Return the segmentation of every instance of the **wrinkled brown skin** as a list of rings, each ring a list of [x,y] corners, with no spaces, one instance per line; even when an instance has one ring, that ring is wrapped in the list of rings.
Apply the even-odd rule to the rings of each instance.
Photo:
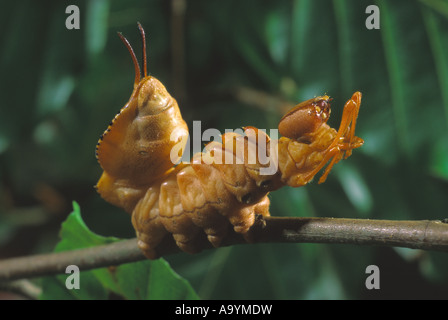
[[[351,155],[352,150],[361,146],[364,140],[353,135],[361,101],[361,93],[357,91],[345,105],[340,126],[338,132],[326,124],[330,114],[330,98],[326,96],[317,97],[300,103],[285,115],[279,123],[279,132],[284,136],[277,140],[272,140],[263,132],[251,127],[245,127],[245,136],[234,133],[227,133],[222,136],[223,143],[212,142],[207,145],[205,152],[195,154],[189,164],[180,163],[175,167],[170,158],[171,148],[186,140],[188,128],[182,117],[176,101],[155,77],[146,76],[140,81],[138,64],[132,49],[126,39],[121,36],[133,57],[136,74],[134,90],[129,101],[115,117],[98,142],[96,152],[98,161],[104,171],[96,186],[99,193],[105,200],[123,209],[132,215],[132,223],[136,231],[139,246],[148,258],[153,259],[158,257],[156,249],[164,237],[171,234],[179,248],[192,254],[201,250],[193,243],[200,233],[205,233],[212,246],[219,247],[231,227],[238,233],[245,235],[249,242],[248,231],[255,221],[255,215],[269,216],[269,202],[268,193],[286,185],[294,187],[305,186],[330,161],[318,183],[323,183],[334,164]],[[261,174],[261,169],[269,165],[261,165],[257,155],[255,162],[249,162],[250,156],[256,154],[258,147],[278,164],[278,170],[268,175]],[[234,159],[233,164],[221,164],[216,159]],[[173,132],[175,139],[171,142],[170,137]],[[139,26],[144,40],[144,30]]]

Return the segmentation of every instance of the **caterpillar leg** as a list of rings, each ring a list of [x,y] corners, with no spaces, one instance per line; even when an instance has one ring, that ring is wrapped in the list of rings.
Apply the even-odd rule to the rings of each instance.
[[[205,190],[197,173],[190,165],[179,172],[177,176],[177,181],[179,188],[181,202],[185,213],[197,227],[202,228],[209,242],[215,247],[219,247],[222,241],[227,234],[229,223],[227,219],[219,213],[213,205],[214,203],[210,198],[210,196],[207,197],[206,192],[211,193],[212,187],[207,185]],[[209,184],[216,176],[217,172],[210,168],[203,168],[203,170],[209,169]]]
[[[339,129],[335,138],[333,142],[328,149],[330,150],[337,145],[340,145],[341,151],[345,152],[344,159],[348,158],[351,154],[353,149],[360,147],[363,143],[362,139],[355,136],[356,121],[358,116],[362,96],[360,92],[355,92],[350,100],[347,101],[344,107],[343,113]]]
[[[157,246],[161,243],[164,237],[171,233],[177,245],[181,250],[191,253],[196,253],[200,251],[199,247],[195,243],[196,236],[200,230],[183,211],[182,205],[180,201],[179,190],[175,178],[175,173],[169,177],[159,186],[149,188],[143,199],[138,203],[133,212],[132,217],[132,222],[137,234],[138,241],[138,245],[147,257],[151,259],[159,258],[156,252]]]
[[[270,216],[269,210],[270,202],[268,196],[265,196],[260,202],[253,206],[253,212],[254,220],[258,214],[264,217]],[[252,233],[251,233],[249,229],[247,232],[243,234],[245,240],[249,243],[253,243],[256,241],[255,240]]]
[[[333,166],[343,158],[346,159],[352,154],[352,150],[361,146],[365,142],[360,138],[355,136],[354,134],[361,101],[361,92],[355,92],[350,100],[347,101],[344,107],[343,113],[339,129],[335,137],[324,153],[323,161],[305,176],[305,180],[309,180],[321,170],[331,158],[331,161],[325,170],[318,183],[324,183]]]
[[[154,248],[150,245],[148,243],[145,238],[147,236],[144,234],[137,234],[138,241],[137,244],[139,248],[147,258],[152,260],[155,259],[159,258],[159,256]]]
[[[166,229],[161,222],[159,216],[159,204],[158,206],[160,189],[157,185],[156,187],[149,188],[144,197],[144,198],[139,201],[132,214],[132,221],[138,240],[138,245],[148,259],[154,259],[159,258],[154,248],[160,243],[167,233]]]
[[[159,206],[160,210],[160,218],[163,225],[168,232],[171,233],[178,247],[182,250],[189,253],[198,253],[200,250],[195,243],[195,239],[200,230],[200,228],[194,224],[189,215],[185,213],[182,205],[179,188],[175,176],[162,183],[160,190],[160,202]]]

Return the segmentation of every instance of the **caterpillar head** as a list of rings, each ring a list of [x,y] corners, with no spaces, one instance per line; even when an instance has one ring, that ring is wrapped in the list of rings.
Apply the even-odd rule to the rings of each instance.
[[[326,96],[320,96],[303,102],[297,105],[282,117],[278,127],[280,134],[291,139],[297,140],[309,133],[315,132],[322,124],[327,122],[331,113],[330,100],[329,96],[325,95]]]
[[[171,149],[180,142],[186,141],[188,136],[188,127],[182,117],[176,101],[168,92],[163,84],[155,78],[147,75],[145,37],[143,29],[139,23],[139,27],[143,41],[143,60],[144,76],[141,80],[140,68],[133,50],[126,38],[119,34],[130,53],[133,60],[135,71],[134,90],[128,102],[117,114],[99,140],[96,149],[96,156],[105,173],[117,180],[132,181],[136,186],[149,184],[175,165],[168,159],[177,160],[170,158]]]

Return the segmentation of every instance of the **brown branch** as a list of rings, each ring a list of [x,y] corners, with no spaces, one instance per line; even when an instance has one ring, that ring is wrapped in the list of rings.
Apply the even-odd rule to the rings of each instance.
[[[253,243],[316,243],[339,244],[372,245],[391,246],[448,252],[448,223],[428,220],[412,221],[377,220],[359,219],[320,218],[260,217],[251,229],[250,236]],[[138,248],[136,238],[105,245],[71,251],[30,256],[0,261],[0,281],[5,281],[63,273],[68,265],[77,265],[81,271],[144,260],[144,256]],[[179,250],[169,238],[157,248],[161,256],[179,252]],[[232,233],[225,241],[224,246],[247,243],[241,235]],[[206,250],[212,246],[204,240],[201,246]]]
[[[0,291],[4,291],[14,293],[26,299],[37,300],[42,293],[42,289],[33,283],[29,280],[25,279],[20,280],[5,282],[0,282]]]

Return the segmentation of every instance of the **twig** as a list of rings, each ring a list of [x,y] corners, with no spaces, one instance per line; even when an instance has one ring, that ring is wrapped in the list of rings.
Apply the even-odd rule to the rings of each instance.
[[[187,4],[185,0],[171,0],[171,7],[172,11],[171,14],[171,44],[173,83],[174,91],[179,102],[185,100],[187,93],[185,78],[185,42],[184,38],[185,22],[185,13]]]
[[[38,299],[42,291],[42,289],[30,281],[26,279],[21,280],[6,282],[0,282],[0,291],[4,291],[11,292],[18,294],[27,299],[36,300]]]
[[[245,87],[240,86],[235,88],[232,92],[237,100],[257,108],[267,111],[272,110],[278,112],[280,116],[285,114],[296,104],[277,96],[261,91]]]
[[[16,258],[0,261],[0,281],[7,280],[11,280],[56,274],[65,273],[67,266],[72,265],[76,265],[82,270],[87,270],[138,261],[145,258],[137,246],[137,239],[133,239],[120,241],[115,243],[70,251],[35,255]]]
[[[318,243],[392,246],[448,252],[448,223],[428,220],[410,221],[327,218],[260,217],[249,232],[253,243]],[[138,248],[136,238],[105,245],[71,251],[8,259],[0,262],[0,281],[7,281],[24,278],[28,278],[60,273],[64,273],[67,265],[76,265],[82,270],[87,270],[138,261],[145,258]],[[179,252],[179,249],[168,239],[158,247],[158,251],[161,256]],[[240,235],[233,233],[226,238],[224,246],[247,243],[245,239]],[[210,244],[204,241],[202,247],[206,249],[211,248]]]

